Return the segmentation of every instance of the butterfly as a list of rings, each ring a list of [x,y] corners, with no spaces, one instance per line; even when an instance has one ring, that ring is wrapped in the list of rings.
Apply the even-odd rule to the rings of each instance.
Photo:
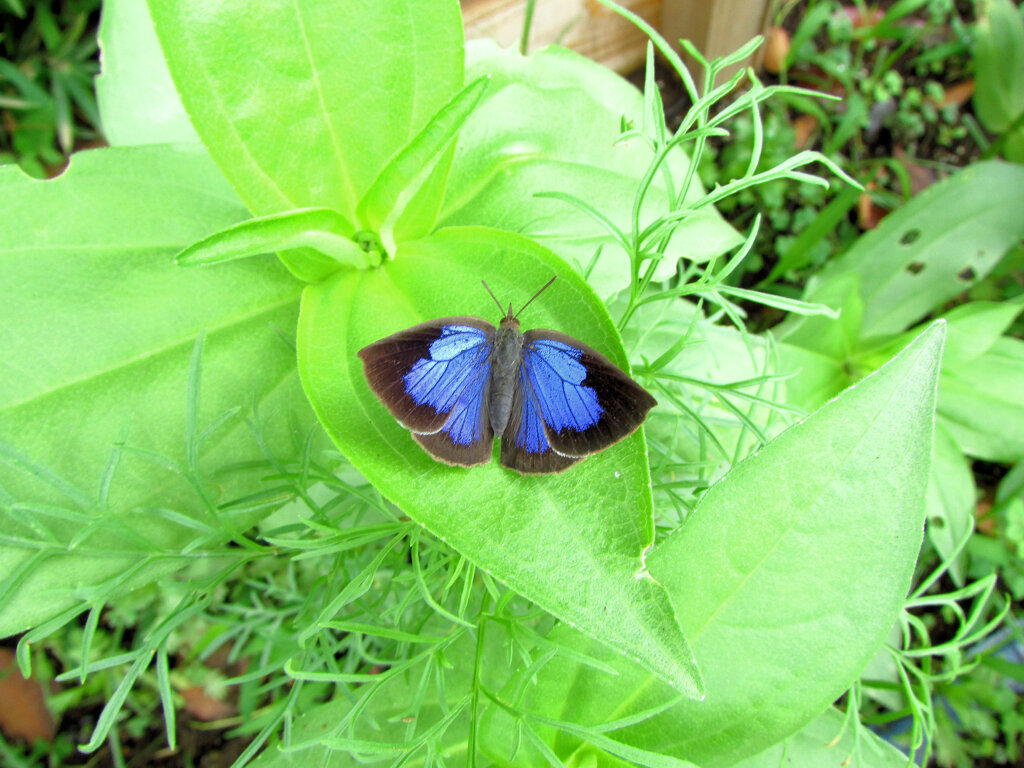
[[[644,389],[594,348],[555,330],[519,330],[518,315],[554,281],[554,277],[514,315],[510,305],[498,328],[481,318],[470,316],[448,317],[425,322],[372,343],[358,351],[370,389],[423,448],[437,460],[451,465],[474,466],[491,460],[494,436],[501,437],[500,464],[524,474],[561,472],[591,454],[597,453],[636,431],[657,401]],[[484,286],[503,312],[501,304],[484,281]]]

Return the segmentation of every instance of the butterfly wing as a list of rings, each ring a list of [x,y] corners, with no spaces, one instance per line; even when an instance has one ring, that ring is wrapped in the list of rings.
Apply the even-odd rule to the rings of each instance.
[[[511,415],[501,441],[500,460],[502,466],[527,474],[560,472],[580,461],[582,457],[568,457],[555,452],[548,441],[541,413],[521,367],[519,380],[514,391]]]
[[[412,431],[416,440],[432,455],[443,462],[467,466],[483,463],[490,459],[493,441],[487,408],[494,327],[482,319],[467,316],[440,319],[423,323],[371,344],[359,351],[369,387],[401,424]]]
[[[598,452],[629,435],[638,428],[656,402],[651,395],[599,352],[577,340],[556,331],[535,329],[525,333],[518,397],[510,424],[502,443],[502,465],[524,472],[543,472],[560,471],[586,455]],[[504,458],[507,444],[510,458]]]

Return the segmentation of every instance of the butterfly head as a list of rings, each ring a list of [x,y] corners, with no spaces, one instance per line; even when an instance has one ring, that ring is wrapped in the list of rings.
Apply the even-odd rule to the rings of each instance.
[[[502,328],[512,328],[518,331],[520,325],[515,312],[514,314],[511,302],[505,316],[501,321],[500,326]]]
[[[535,299],[554,282],[557,276],[552,278],[529,300],[528,300],[518,312],[513,312],[513,306],[510,302],[506,313],[500,324],[501,328],[506,328],[510,327],[518,331],[519,327],[518,315]],[[504,311],[500,302],[483,279],[482,284],[495,301],[501,311]]]

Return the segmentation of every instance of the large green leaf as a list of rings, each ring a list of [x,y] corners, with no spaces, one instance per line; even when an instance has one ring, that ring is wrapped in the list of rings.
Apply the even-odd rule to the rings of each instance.
[[[984,353],[966,365],[944,372],[940,384],[939,412],[943,425],[958,445],[968,455],[992,461],[1014,463],[1024,460],[1024,404],[1020,395],[1024,390],[1024,342],[1011,337],[1001,337]]]
[[[487,86],[487,78],[478,78],[465,87],[431,118],[417,136],[393,156],[361,200],[357,209],[359,220],[379,235],[386,252],[392,252],[396,241],[413,240],[428,235],[433,228],[443,195],[444,185],[453,155],[451,151],[460,128],[479,102]],[[425,188],[431,193],[424,197]],[[431,183],[438,178],[442,183]],[[406,226],[396,226],[400,222]]]
[[[331,207],[354,223],[357,203],[387,162],[461,86],[463,77],[462,23],[457,3],[441,0],[411,3],[394,0],[354,0],[342,3],[319,0],[268,0],[256,3],[240,0],[212,3],[201,0],[150,0],[150,10],[173,77],[194,126],[227,177],[254,214],[264,214],[305,207]]]
[[[262,455],[242,417],[247,409],[258,405],[268,448],[293,454],[292,442],[312,428],[312,417],[297,382],[293,349],[280,337],[293,333],[301,287],[275,260],[263,259],[211,269],[189,269],[173,265],[174,253],[206,232],[236,222],[247,213],[201,146],[181,150],[160,146],[96,150],[77,154],[65,174],[47,183],[31,180],[12,167],[0,169],[0,188],[8,206],[0,234],[0,268],[5,276],[0,367],[0,522],[0,579],[17,576],[0,588],[0,636],[23,629],[80,600],[79,592],[152,560],[153,568],[133,575],[138,584],[181,564],[173,558],[184,544],[197,538],[210,521],[189,479],[170,469],[168,461],[185,465],[191,361],[197,337],[206,333],[196,426],[201,430],[234,406],[244,409],[196,446],[201,464],[209,473],[229,463],[258,459]],[[212,503],[228,499],[255,476],[243,473],[222,478],[204,489]],[[154,510],[166,507],[199,522],[194,527],[172,522]],[[137,453],[133,447],[155,452],[158,460]]]
[[[101,115],[104,135],[111,145],[132,145],[171,142],[198,142],[199,138],[191,125],[172,82],[145,3],[138,0],[104,0],[99,36],[102,71],[95,81],[98,105]]]
[[[878,228],[860,237],[852,248],[825,268],[822,279],[828,280],[842,273],[855,272],[860,275],[863,310],[862,339],[901,332],[985,276],[1009,247],[1024,237],[1024,167],[997,161],[973,164],[929,188],[883,220]]]
[[[928,536],[940,557],[945,560],[951,557],[974,525],[976,490],[969,462],[943,425],[939,422],[936,431],[932,471],[930,475],[927,502]],[[962,555],[951,562],[949,573],[959,587],[964,585],[964,565]]]
[[[587,280],[601,296],[607,296],[629,285],[627,256],[600,225],[568,203],[535,196],[539,193],[554,191],[574,195],[599,211],[628,233],[630,212],[638,184],[653,157],[650,149],[640,141],[616,144],[623,116],[639,124],[642,116],[642,96],[632,85],[610,71],[570,51],[553,48],[525,57],[479,42],[467,47],[469,77],[489,76],[491,80],[485,99],[462,128],[440,219],[442,225],[485,225],[523,234],[548,247],[582,272],[600,247],[602,251]],[[687,220],[679,229],[658,269],[661,279],[675,274],[676,260],[681,257],[702,261],[738,245],[742,238],[710,207]],[[642,211],[641,227],[670,208],[659,174]],[[684,177],[690,161],[681,150],[671,153],[669,167],[677,185]],[[698,183],[692,185],[688,201],[702,194]]]
[[[944,329],[939,324],[926,331],[894,360],[739,464],[706,494],[697,509],[680,529],[645,558],[652,574],[670,591],[680,621],[704,673],[707,695],[703,702],[681,701],[666,711],[610,734],[626,743],[712,767],[731,765],[790,736],[818,716],[854,679],[887,637],[907,594],[922,536],[935,404]],[[594,727],[665,706],[675,694],[653,677],[622,664],[571,629],[560,626],[551,638],[603,659],[617,668],[618,677],[556,657],[537,674],[537,686],[528,687],[527,709],[537,714]],[[563,760],[580,748],[579,738],[550,729],[545,734],[548,743]],[[491,723],[496,733],[509,731],[501,716]]]
[[[978,22],[975,26],[975,48],[976,85],[973,101],[979,119],[986,128],[997,133],[1005,131],[1024,115],[1024,20],[1018,8],[1009,0],[983,0]]]
[[[1024,386],[1024,343],[1001,335],[1021,312],[1024,300],[1016,299],[1002,302],[971,302],[957,307],[944,315],[949,331],[940,384],[939,415],[943,425],[960,449],[969,455],[994,461],[1016,462],[1024,456],[1024,409],[1019,394]],[[861,355],[869,367],[889,356],[914,336],[913,330]]]
[[[796,768],[908,768],[907,756],[867,728],[857,723],[851,727],[844,722],[846,714],[830,707],[826,712],[789,738],[759,754],[735,764],[734,768],[779,768],[784,765]]]
[[[470,469],[446,466],[430,458],[374,397],[365,382],[357,350],[376,339],[430,318],[467,314],[495,318],[495,306],[478,281],[484,277],[501,300],[521,305],[554,274],[560,278],[522,317],[525,327],[554,327],[584,340],[624,366],[623,350],[605,309],[579,277],[546,250],[519,236],[480,228],[449,228],[423,240],[401,244],[395,259],[377,270],[343,272],[306,290],[299,327],[299,364],[303,385],[322,423],[353,465],[401,509],[493,575],[555,615],[618,649],[693,695],[700,695],[700,678],[665,593],[643,570],[642,554],[653,539],[650,484],[643,437],[639,433],[559,475],[523,476],[492,464]]]

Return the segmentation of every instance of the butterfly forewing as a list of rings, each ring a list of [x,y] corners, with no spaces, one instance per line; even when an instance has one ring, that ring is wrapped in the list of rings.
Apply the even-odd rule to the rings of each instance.
[[[480,318],[464,316],[439,319],[421,324],[395,334],[365,347],[359,352],[370,388],[401,424],[415,433],[417,438],[432,455],[448,463],[467,464],[482,463],[490,458],[493,435],[486,418],[486,405],[494,327]]]
[[[467,365],[467,374],[457,379],[461,391],[449,413],[448,419],[440,430],[430,434],[413,433],[413,437],[434,457],[448,464],[468,466],[489,462],[492,454],[494,433],[491,426],[487,405],[490,379],[490,361],[482,356],[483,350],[477,350],[474,361]]]
[[[529,389],[523,400],[535,402],[543,422],[547,442],[556,453],[569,457],[582,457],[599,451],[629,435],[638,428],[657,401],[616,366],[593,348],[557,331],[535,329],[525,332],[522,367],[524,387]]]

